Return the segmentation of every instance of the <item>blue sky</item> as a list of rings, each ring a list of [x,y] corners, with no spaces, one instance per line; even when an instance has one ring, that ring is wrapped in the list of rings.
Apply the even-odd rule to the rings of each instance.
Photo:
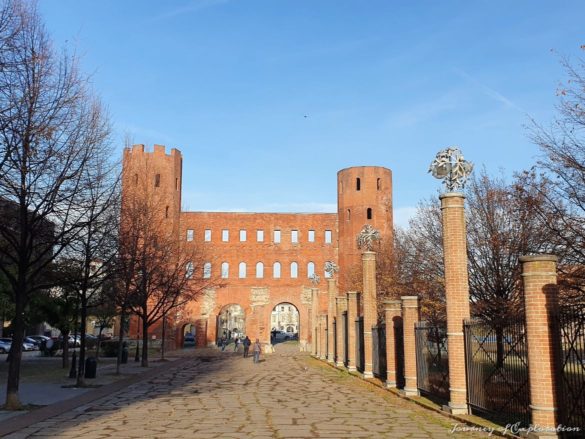
[[[452,145],[460,146],[466,158],[489,172],[509,174],[532,166],[539,152],[526,135],[530,117],[547,124],[554,116],[557,85],[566,77],[559,63],[559,56],[579,57],[579,46],[584,44],[585,1],[456,1],[194,0],[176,1],[124,0],[40,0],[39,8],[57,48],[65,46],[82,55],[82,66],[109,110],[115,128],[114,139],[121,153],[126,133],[137,143],[162,144],[182,150],[184,158],[183,204],[187,210],[335,212],[336,206],[336,172],[348,166],[381,165],[393,170],[395,221],[403,226],[419,200],[434,195],[441,184],[426,172],[437,151]]]

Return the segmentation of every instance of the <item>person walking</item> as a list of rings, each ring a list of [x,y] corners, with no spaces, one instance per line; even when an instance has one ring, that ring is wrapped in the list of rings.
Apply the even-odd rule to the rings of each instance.
[[[227,339],[224,337],[222,337],[220,341],[221,349],[223,351],[225,351],[225,348],[227,344]]]
[[[253,347],[254,359],[254,363],[259,363],[260,359],[259,361],[261,350],[261,345],[258,338],[257,338],[255,342]]]
[[[237,336],[234,340],[234,352],[237,352],[240,342],[239,336],[238,338]]]
[[[247,358],[249,353],[249,349],[251,344],[251,341],[247,335],[243,341],[244,351],[244,355],[243,353],[244,358]]]

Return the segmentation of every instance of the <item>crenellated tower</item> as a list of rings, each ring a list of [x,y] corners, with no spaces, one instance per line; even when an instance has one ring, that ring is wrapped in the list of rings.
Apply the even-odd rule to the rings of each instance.
[[[337,173],[338,195],[338,255],[340,271],[340,292],[346,293],[350,273],[361,266],[361,250],[358,249],[356,239],[364,225],[369,224],[380,232],[383,243],[391,243],[393,238],[392,189],[392,171],[384,167],[370,166],[345,168]]]
[[[123,202],[127,202],[134,197],[138,197],[148,201],[147,205],[150,209],[154,209],[161,223],[165,227],[176,236],[179,236],[181,201],[182,169],[182,156],[180,151],[174,148],[167,154],[164,145],[154,145],[153,152],[145,152],[145,146],[140,144],[124,149],[122,187]]]

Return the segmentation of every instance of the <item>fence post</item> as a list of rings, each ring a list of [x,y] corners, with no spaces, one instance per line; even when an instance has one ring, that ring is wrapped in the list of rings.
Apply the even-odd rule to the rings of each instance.
[[[419,394],[417,383],[416,354],[416,345],[415,325],[419,320],[418,296],[401,296],[402,306],[403,330],[404,354],[404,369],[405,385],[402,393],[407,396],[418,396]]]
[[[348,332],[348,363],[347,367],[349,371],[357,371],[356,364],[355,349],[356,351],[356,340],[355,321],[358,317],[359,309],[359,293],[354,291],[347,293],[347,298],[348,306],[347,310]]]
[[[384,302],[385,306],[386,336],[386,350],[387,376],[386,387],[391,388],[397,388],[397,380],[396,375],[397,371],[396,344],[394,326],[394,319],[401,317],[401,300],[388,300]]]
[[[327,279],[328,287],[328,298],[327,327],[328,331],[327,332],[328,339],[327,348],[327,359],[328,363],[334,363],[334,346],[335,342],[334,337],[335,336],[333,328],[333,324],[336,313],[336,299],[337,293],[336,286],[336,282],[334,278]]]
[[[345,350],[344,335],[343,317],[343,313],[347,311],[347,297],[336,297],[337,320],[337,356],[335,364],[338,367],[344,367]]]
[[[327,346],[328,337],[327,330],[328,325],[327,320],[327,315],[322,313],[319,317],[320,325],[320,341],[319,358],[322,360],[326,360],[327,352],[328,347]]]
[[[447,318],[447,333],[450,394],[449,404],[443,408],[453,414],[468,414],[463,322],[470,317],[466,240],[466,231],[464,211],[464,194],[456,192],[451,192],[440,195],[442,216],[445,283]]]
[[[319,300],[319,288],[311,288],[311,295],[312,299],[311,308],[311,325],[312,343],[312,347],[311,351],[313,356],[317,356],[318,354],[318,317],[320,311]]]
[[[555,368],[555,352],[553,336],[551,329],[553,325],[552,316],[556,314],[558,305],[557,273],[556,269],[557,257],[552,255],[538,255],[536,256],[523,256],[519,258],[522,265],[522,275],[525,299],[526,329],[530,394],[531,424],[542,431],[533,433],[528,437],[551,438],[556,438],[556,414],[557,410],[556,397]],[[544,435],[542,430],[548,430]]]
[[[363,306],[364,328],[364,369],[363,374],[364,378],[373,378],[373,350],[372,329],[377,323],[376,283],[376,253],[371,251],[364,251],[362,254],[363,276]]]

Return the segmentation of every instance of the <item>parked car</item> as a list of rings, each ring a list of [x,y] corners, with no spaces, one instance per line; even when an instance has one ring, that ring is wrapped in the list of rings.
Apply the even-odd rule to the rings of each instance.
[[[30,335],[26,337],[25,340],[26,342],[26,339],[34,340],[40,345],[44,340],[45,342],[52,338],[44,335]]]
[[[37,349],[34,344],[23,342],[22,345],[22,350],[25,351],[31,351]],[[10,338],[0,338],[0,342],[4,343],[5,346],[8,346],[8,349],[5,349],[5,352],[7,352],[11,349],[12,339]]]
[[[0,339],[0,353],[7,353],[10,351],[11,345],[11,341],[9,342],[5,341],[5,339]]]
[[[271,332],[271,338],[273,342],[278,342],[291,340],[295,339],[296,335],[295,333],[287,332],[279,330],[277,330]]]

